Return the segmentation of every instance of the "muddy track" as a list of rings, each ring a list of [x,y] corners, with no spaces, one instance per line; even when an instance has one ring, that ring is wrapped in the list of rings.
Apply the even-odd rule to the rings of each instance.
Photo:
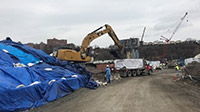
[[[124,78],[119,81],[115,81],[108,85],[104,87],[102,86],[95,90],[91,90],[84,88],[78,90],[73,93],[55,101],[48,104],[40,107],[36,109],[28,110],[32,112],[34,111],[41,112],[134,112],[192,112],[200,112],[200,106],[198,102],[200,101],[200,96],[199,91],[195,89],[182,83],[174,82],[173,77],[175,74],[173,70],[165,70],[154,73],[153,75],[147,76],[134,77]]]

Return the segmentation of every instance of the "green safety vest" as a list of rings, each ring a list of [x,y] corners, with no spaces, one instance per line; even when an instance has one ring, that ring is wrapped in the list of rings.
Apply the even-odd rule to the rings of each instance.
[[[179,70],[179,66],[176,66],[176,69]]]

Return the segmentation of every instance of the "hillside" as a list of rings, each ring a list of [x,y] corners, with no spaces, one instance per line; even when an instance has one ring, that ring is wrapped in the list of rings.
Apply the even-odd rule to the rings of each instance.
[[[195,42],[182,42],[184,43],[174,44],[168,44],[165,58],[169,59],[167,60],[179,59],[183,59],[193,57],[198,54],[200,53],[200,44],[198,44]],[[160,60],[165,49],[166,45],[160,44],[162,45],[145,45],[139,48],[139,52],[140,58],[143,58],[149,60]],[[95,56],[95,60],[106,60],[117,59],[120,57],[117,54],[121,53],[118,50],[117,53],[112,51],[113,50],[99,48],[94,50],[96,55]]]
[[[174,44],[168,44],[167,47],[166,55],[165,58],[169,59],[167,60],[179,59],[183,59],[191,57],[193,57],[198,54],[200,53],[200,44],[198,44],[194,42],[182,42],[184,43]],[[163,53],[166,46],[166,45],[145,45],[147,46],[142,46],[139,51],[141,59],[142,58],[144,58],[150,60],[157,60],[161,58]]]

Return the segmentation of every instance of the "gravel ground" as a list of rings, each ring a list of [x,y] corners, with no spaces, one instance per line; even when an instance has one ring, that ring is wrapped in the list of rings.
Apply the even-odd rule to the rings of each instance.
[[[164,70],[162,71],[154,72],[154,74],[149,76],[130,77],[121,79],[121,80],[114,81],[110,84],[106,86],[102,86],[95,90],[91,90],[86,88],[82,88],[69,95],[66,96],[53,102],[48,103],[48,104],[35,109],[26,110],[32,112],[134,112],[192,112],[200,112],[200,103],[199,105],[200,97],[199,90],[196,86],[192,86],[183,81],[174,81],[173,77],[175,74],[175,70]]]

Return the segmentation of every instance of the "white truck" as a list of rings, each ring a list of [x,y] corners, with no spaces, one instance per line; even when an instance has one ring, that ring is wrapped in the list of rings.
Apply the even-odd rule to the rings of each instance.
[[[148,64],[147,64],[146,60],[142,59],[116,59],[118,60],[114,60],[115,68],[118,73],[119,71],[120,76],[123,77],[128,77],[132,76],[143,75],[145,73],[147,73],[149,75],[153,72],[152,67]]]

